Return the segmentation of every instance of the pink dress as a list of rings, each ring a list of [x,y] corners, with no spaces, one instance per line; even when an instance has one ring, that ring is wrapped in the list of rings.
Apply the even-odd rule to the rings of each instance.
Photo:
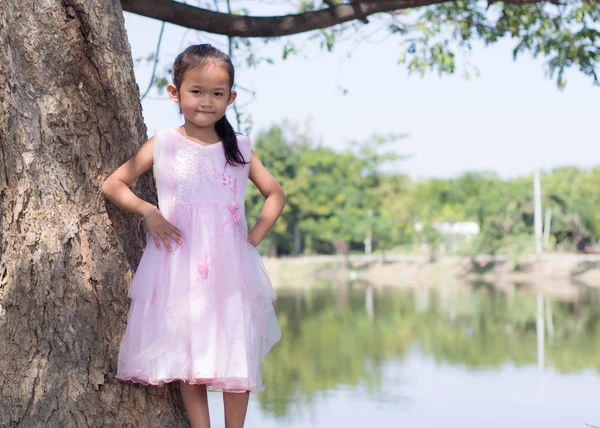
[[[226,163],[222,142],[205,147],[188,139],[173,129],[157,131],[154,137],[154,167],[160,210],[166,219],[181,230],[183,236],[181,245],[171,240],[172,252],[168,252],[161,242],[161,250],[157,249],[151,235],[147,233],[147,244],[128,293],[131,300],[127,326],[120,348],[116,378],[146,384],[159,385],[176,380],[184,380],[193,384],[206,384],[209,390],[232,392],[263,391],[260,368],[264,356],[282,336],[272,304],[275,293],[258,252],[247,240],[248,233],[244,204],[249,165],[235,167]],[[238,145],[245,160],[250,161],[251,149],[249,138],[238,135]]]

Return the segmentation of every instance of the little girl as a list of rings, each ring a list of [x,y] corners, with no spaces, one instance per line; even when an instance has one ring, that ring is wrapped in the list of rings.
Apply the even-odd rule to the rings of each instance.
[[[252,149],[249,138],[236,134],[225,116],[226,108],[234,102],[234,68],[228,56],[208,44],[189,47],[176,58],[173,68],[173,82],[167,88],[170,98],[178,104],[185,120],[180,128],[157,131],[135,155],[120,167],[103,183],[102,193],[119,207],[142,216],[148,229],[146,246],[128,294],[132,300],[126,330],[120,346],[117,379],[161,386],[171,381],[179,381],[185,407],[193,428],[210,427],[206,390],[223,392],[226,428],[243,427],[250,393],[263,391],[260,368],[263,357],[282,336],[272,305],[275,294],[256,248],[274,225],[285,204],[285,195],[280,185],[264,167]],[[245,192],[248,177],[266,198],[257,224],[248,232],[244,209]],[[128,187],[153,166],[155,174],[159,208],[135,196]]]

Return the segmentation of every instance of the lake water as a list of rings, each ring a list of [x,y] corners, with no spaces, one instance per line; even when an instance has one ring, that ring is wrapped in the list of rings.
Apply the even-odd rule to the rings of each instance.
[[[600,427],[600,294],[594,290],[569,284],[569,292],[539,293],[522,284],[497,289],[489,283],[464,284],[458,288],[376,289],[361,284],[332,285],[302,290],[279,290],[276,308],[284,336],[267,357],[263,365],[263,379],[268,389],[251,399],[246,426],[266,428],[335,427],[481,427],[492,428],[524,427]],[[223,427],[221,396],[210,393],[213,427]]]

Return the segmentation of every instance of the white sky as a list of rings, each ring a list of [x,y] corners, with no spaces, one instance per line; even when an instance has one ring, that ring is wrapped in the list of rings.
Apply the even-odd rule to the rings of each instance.
[[[345,148],[348,141],[365,139],[372,134],[407,133],[411,136],[394,144],[396,151],[412,157],[397,164],[398,171],[407,173],[414,178],[455,176],[466,170],[492,170],[505,178],[528,174],[537,166],[545,169],[565,165],[588,167],[600,165],[600,88],[592,85],[591,80],[574,71],[567,74],[567,87],[561,93],[553,80],[545,78],[542,60],[534,60],[527,54],[512,62],[512,41],[485,48],[477,44],[469,60],[482,71],[480,77],[467,81],[458,75],[439,77],[434,72],[421,79],[418,75],[409,76],[404,65],[398,65],[398,38],[381,36],[375,43],[363,43],[354,49],[354,42],[339,43],[333,53],[323,52],[315,40],[302,54],[281,61],[282,41],[265,45],[256,41],[260,53],[275,58],[275,65],[262,64],[256,68],[237,67],[236,84],[256,91],[254,101],[247,92],[238,89],[238,98],[253,121],[252,135],[286,119],[303,126],[309,119],[310,133],[327,145],[339,149]],[[167,24],[162,45],[160,70],[168,66],[178,53],[190,44],[208,41],[225,50],[225,38],[191,31]],[[126,25],[134,59],[154,52],[161,22],[126,13]],[[143,103],[144,116],[150,135],[158,128],[179,126],[181,122],[175,104],[153,90]],[[151,67],[141,62],[135,70],[141,93],[146,90],[151,71]],[[233,112],[229,112],[229,120],[235,124]],[[347,95],[342,94],[341,87],[348,89]],[[304,35],[294,40],[306,40]]]

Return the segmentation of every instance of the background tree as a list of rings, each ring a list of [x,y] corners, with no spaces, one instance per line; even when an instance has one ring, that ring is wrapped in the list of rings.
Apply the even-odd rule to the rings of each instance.
[[[282,127],[274,126],[268,130],[259,133],[253,145],[255,151],[260,154],[261,163],[268,165],[269,170],[278,180],[286,191],[287,198],[285,211],[272,230],[266,238],[267,253],[275,257],[279,253],[296,254],[300,253],[299,230],[300,210],[297,187],[298,175],[298,160],[300,151],[303,146],[301,141],[288,142]],[[264,199],[255,186],[248,186],[248,196],[247,200],[248,212],[248,217],[253,220],[257,218],[262,208]],[[293,244],[289,237],[294,237]]]
[[[447,253],[464,255],[501,254],[517,257],[534,251],[533,224],[533,182],[531,177],[519,177],[504,181],[490,172],[467,172],[456,178],[434,178],[415,181],[389,167],[389,161],[401,162],[403,156],[385,151],[385,143],[396,140],[394,136],[383,137],[375,136],[363,141],[350,143],[346,149],[337,151],[315,143],[305,133],[301,137],[284,134],[283,129],[294,128],[287,124],[260,133],[256,141],[256,151],[288,191],[288,205],[282,215],[280,226],[268,239],[269,254],[347,254],[351,251],[366,252],[366,236],[371,236],[373,251],[384,256],[386,252],[420,252],[413,244],[426,243],[430,257],[436,260],[443,245]],[[600,168],[583,170],[572,166],[544,172],[542,181],[543,207],[553,210],[548,251],[555,249],[567,251],[597,251],[596,242],[600,236],[600,216],[596,208],[600,203]],[[464,235],[443,233],[440,228],[443,224],[451,225],[459,222],[475,222],[479,227],[479,232],[471,241]],[[250,186],[248,203],[250,223],[259,213],[262,199],[257,190]]]
[[[551,230],[556,242],[562,243],[561,247],[569,250],[572,246],[579,251],[597,249],[594,239],[598,234],[599,217],[598,212],[599,201],[597,188],[598,180],[598,170],[582,173],[578,168],[566,167],[555,170],[551,175],[543,178],[546,185],[545,203],[552,211],[553,218],[551,226]],[[565,246],[566,241],[569,245]]]

